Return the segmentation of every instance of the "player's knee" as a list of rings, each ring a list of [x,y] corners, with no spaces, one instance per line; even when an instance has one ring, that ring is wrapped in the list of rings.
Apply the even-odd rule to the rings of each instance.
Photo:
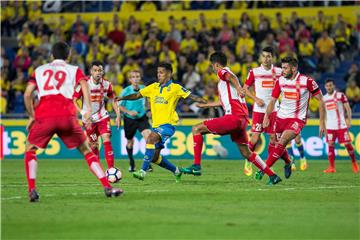
[[[238,147],[241,154],[244,158],[249,158],[252,152],[250,150],[248,146],[249,145],[239,144],[238,143]]]
[[[197,134],[201,134],[202,132],[202,125],[199,124],[192,127],[192,133],[193,135]]]
[[[275,144],[276,140],[276,139],[275,135],[270,135],[270,142],[271,144]]]
[[[127,146],[128,148],[132,148],[134,144],[134,143],[133,139],[127,141]]]
[[[152,134],[150,134],[147,139],[146,142],[148,144],[153,144],[157,143],[158,138],[157,137],[156,135]]]
[[[36,151],[37,149],[37,147],[32,144],[28,143],[26,143],[26,147],[25,148],[26,152],[32,151]]]

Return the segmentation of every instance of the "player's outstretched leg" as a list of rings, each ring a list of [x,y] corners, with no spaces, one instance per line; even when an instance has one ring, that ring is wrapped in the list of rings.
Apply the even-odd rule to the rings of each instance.
[[[134,177],[140,180],[144,180],[146,173],[147,169],[148,169],[153,158],[155,153],[155,144],[151,142],[146,144],[146,149],[143,161],[142,168],[138,171],[133,172],[133,177]],[[153,135],[150,135],[147,141],[149,141],[149,138]]]
[[[202,122],[192,127],[194,128],[192,128],[194,147],[194,161],[193,165],[190,166],[185,168],[182,168],[179,170],[185,174],[191,174],[195,176],[200,176],[201,174],[201,157],[203,145],[203,135],[209,133],[210,133],[206,125]]]
[[[246,144],[239,144],[240,143],[237,144],[241,154],[250,162],[260,169],[261,172],[269,176],[269,180],[268,184],[270,185],[274,185],[280,182],[281,180],[281,178],[275,174],[255,152],[251,152]]]
[[[39,195],[36,190],[36,181],[37,165],[36,148],[27,144],[27,145],[26,149],[30,149],[25,152],[24,161],[25,168],[28,185],[28,189],[29,199],[30,202],[37,202],[39,199]]]
[[[345,143],[345,146],[348,152],[352,162],[352,169],[354,173],[358,173],[359,171],[359,167],[357,163],[355,158],[355,154],[354,149],[351,143],[347,143],[346,145]]]
[[[182,173],[179,169],[178,167],[177,167],[172,163],[164,156],[159,154],[157,154],[157,160],[154,159],[154,163],[160,166],[161,167],[166,169],[170,171],[174,174],[177,183],[181,181],[181,177]],[[159,152],[160,154],[160,151]]]
[[[253,172],[252,167],[251,161],[250,163],[247,159],[245,159],[244,170],[244,174],[247,176],[251,176]],[[253,139],[249,141],[249,147],[250,151],[254,152],[256,144],[257,140],[258,142],[258,137],[254,140]],[[252,137],[256,137],[253,135],[255,134],[254,132]],[[255,143],[254,145],[253,140]]]
[[[322,172],[326,173],[336,173],[335,164],[335,148],[334,143],[328,143],[328,155],[329,167]]]
[[[86,141],[83,144],[78,147],[78,149],[83,155],[91,171],[98,179],[104,188],[105,194],[108,197],[112,197],[112,196],[116,197],[121,195],[124,191],[122,189],[118,188],[113,188],[108,181],[103,170],[102,166],[101,166],[99,158],[91,151]]]

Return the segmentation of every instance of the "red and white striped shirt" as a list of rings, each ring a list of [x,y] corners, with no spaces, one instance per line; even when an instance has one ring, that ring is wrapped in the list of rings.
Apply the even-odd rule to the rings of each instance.
[[[42,65],[36,68],[29,80],[29,84],[36,84],[38,95],[40,99],[39,103],[35,109],[35,119],[61,116],[67,116],[71,115],[76,116],[76,109],[73,103],[72,98],[75,87],[80,81],[87,78],[79,67],[67,64],[64,60],[58,60],[53,61],[50,63]]]
[[[98,122],[109,117],[109,115],[105,107],[105,97],[109,98],[113,98],[114,94],[111,83],[108,81],[104,79],[100,80],[100,81],[97,85],[94,80],[90,77],[87,82],[89,87],[90,93],[90,97],[92,110],[91,121],[94,122]],[[74,99],[78,99],[82,97],[82,91],[80,86],[78,86],[75,90]],[[86,111],[87,109],[85,104],[83,104],[83,110]],[[82,118],[83,122],[86,119]]]
[[[272,98],[271,95],[276,82],[282,74],[282,69],[277,67],[271,66],[271,69],[267,70],[261,65],[261,66],[254,68],[250,70],[246,80],[245,84],[249,87],[254,85],[255,96],[263,100],[265,104],[262,108],[258,104],[254,103],[253,110],[254,112],[265,113],[267,106]],[[277,111],[279,104],[277,100],[274,111]]]
[[[271,96],[278,99],[281,93],[281,100],[280,107],[277,113],[277,117],[284,119],[291,118],[295,118],[300,120],[306,122],[307,117],[307,113],[310,97],[321,93],[317,83],[313,79],[299,73],[298,72],[294,79],[287,79],[282,75],[276,83]]]
[[[219,78],[218,87],[218,91],[220,100],[223,108],[226,114],[236,115],[248,117],[248,110],[246,104],[246,102],[244,98],[239,96],[234,86],[226,79],[226,75],[229,74],[236,76],[234,73],[232,73],[228,67],[225,67],[217,72],[218,78]]]
[[[324,100],[326,108],[326,129],[336,130],[343,129],[347,129],[347,127],[345,119],[344,104],[349,102],[348,101],[348,100],[344,93],[340,92],[334,91],[335,92],[331,95],[328,94],[324,95]]]

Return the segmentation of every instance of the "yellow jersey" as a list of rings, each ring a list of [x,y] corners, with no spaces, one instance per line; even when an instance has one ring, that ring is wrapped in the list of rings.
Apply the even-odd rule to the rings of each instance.
[[[179,118],[176,111],[176,106],[180,98],[187,98],[191,93],[189,90],[183,87],[179,84],[173,83],[171,79],[163,87],[158,83],[154,83],[140,90],[140,94],[144,97],[149,97],[152,116],[152,127],[155,128],[165,124],[177,125]]]

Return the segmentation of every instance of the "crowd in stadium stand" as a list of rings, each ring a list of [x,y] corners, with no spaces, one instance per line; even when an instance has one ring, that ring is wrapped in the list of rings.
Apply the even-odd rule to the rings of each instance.
[[[199,25],[191,25],[185,17],[180,19],[170,16],[168,20],[169,30],[162,30],[153,19],[143,26],[134,16],[125,21],[121,20],[115,12],[111,21],[105,22],[96,16],[92,22],[85,22],[79,14],[73,23],[61,17],[56,27],[50,29],[42,17],[41,2],[1,1],[2,12],[1,16],[2,36],[17,38],[18,46],[15,48],[1,47],[1,86],[2,90],[1,113],[24,113],[23,94],[28,77],[36,67],[49,60],[52,43],[59,41],[67,41],[73,49],[70,63],[79,66],[87,73],[87,65],[95,59],[104,62],[106,77],[112,83],[117,95],[127,84],[127,73],[134,69],[141,69],[145,85],[156,81],[156,66],[159,61],[170,61],[174,70],[174,79],[195,93],[203,96],[210,101],[217,99],[216,92],[217,76],[212,72],[208,58],[209,54],[217,49],[225,52],[229,60],[229,67],[244,83],[249,69],[258,65],[259,50],[266,46],[272,46],[277,52],[277,62],[285,56],[290,55],[297,57],[300,64],[300,71],[312,76],[317,80],[334,72],[340,67],[346,67],[344,76],[334,82],[345,92],[355,112],[360,112],[360,79],[358,51],[360,47],[360,15],[356,24],[347,22],[340,12],[334,25],[327,22],[325,14],[319,10],[315,21],[307,23],[293,11],[290,19],[285,19],[279,11],[273,20],[260,13],[258,24],[254,24],[246,11],[237,19],[230,19],[226,13],[223,14],[219,25],[210,25],[202,11],[193,13],[199,15]],[[110,3],[115,11],[203,9],[269,7],[289,6],[299,4],[324,4],[324,2],[283,1],[235,2],[198,1],[184,2],[123,2],[115,1]],[[200,115],[206,117],[215,117],[223,114],[219,109],[199,111],[193,103],[184,101],[178,110],[184,115]],[[309,114],[317,116],[318,106],[317,101],[310,101]],[[246,4],[238,7],[237,4]],[[249,98],[247,103],[252,104]]]

